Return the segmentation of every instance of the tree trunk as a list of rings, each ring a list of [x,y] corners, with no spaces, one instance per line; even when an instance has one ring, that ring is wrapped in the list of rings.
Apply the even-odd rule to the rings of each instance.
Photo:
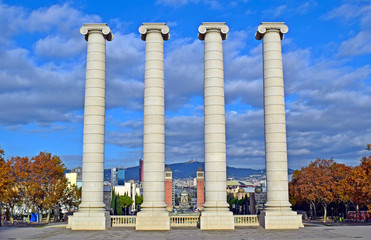
[[[327,220],[327,204],[323,204],[324,212],[324,218],[323,222],[326,222]]]
[[[50,217],[50,211],[49,209],[47,216],[46,222],[49,223]]]
[[[315,202],[311,202],[311,209],[313,212],[313,216],[312,214],[313,220],[316,220],[316,213],[317,215],[316,210],[316,206]]]
[[[346,203],[345,206],[345,219],[348,219],[348,211],[349,203]]]

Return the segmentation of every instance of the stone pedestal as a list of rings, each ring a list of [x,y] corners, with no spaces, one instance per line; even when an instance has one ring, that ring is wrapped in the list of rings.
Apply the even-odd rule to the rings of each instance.
[[[85,35],[85,38],[88,43],[87,52],[86,75],[84,116],[83,147],[82,185],[82,201],[80,205],[80,211],[75,213],[69,220],[69,226],[74,230],[104,230],[110,225],[110,219],[105,210],[105,205],[103,201],[104,156],[105,112],[105,71],[106,49],[106,40],[111,41],[113,38],[110,28],[105,24],[85,24],[80,30],[81,34]]]
[[[302,222],[302,215],[290,210],[290,211],[279,212],[271,211],[267,210],[269,211],[264,211],[259,215],[259,219],[260,225],[261,226],[266,229],[297,229],[300,227],[304,227],[303,223]]]
[[[205,46],[204,55],[204,115],[205,167],[205,203],[203,204],[204,210],[201,214],[200,221],[201,230],[228,229],[234,229],[233,213],[229,212],[226,193],[226,154],[225,131],[225,110],[224,87],[223,52],[222,41],[226,39],[229,28],[225,23],[203,23],[199,28],[199,39],[204,41]]]
[[[69,217],[68,221],[68,225],[67,227],[72,229],[73,230],[105,230],[110,227],[111,227],[111,220],[110,216],[108,212],[101,212],[91,211],[89,212],[78,212],[74,213],[74,215]]]
[[[288,174],[287,157],[286,134],[285,109],[283,75],[281,45],[281,40],[289,28],[283,23],[276,23],[264,22],[258,28],[255,38],[258,40],[263,39],[263,74],[264,96],[264,112],[265,134],[266,173],[267,177],[267,200],[264,211],[261,215],[260,221],[261,225],[267,229],[296,229],[302,226],[301,220],[301,216],[291,211],[288,190]]]
[[[170,217],[166,210],[165,197],[165,159],[164,108],[164,70],[163,41],[169,39],[169,27],[164,23],[144,23],[139,29],[142,40],[146,41],[145,72],[144,107],[143,149],[143,203],[141,206],[142,211],[137,214],[136,230],[170,230]]]
[[[234,225],[234,217],[232,212],[228,211],[212,211],[206,208],[204,209],[206,210],[201,212],[200,221],[200,229],[203,230],[232,230],[235,228]]]
[[[142,209],[142,211],[137,214],[136,221],[136,230],[170,230],[170,220],[169,213],[166,211],[147,211]]]

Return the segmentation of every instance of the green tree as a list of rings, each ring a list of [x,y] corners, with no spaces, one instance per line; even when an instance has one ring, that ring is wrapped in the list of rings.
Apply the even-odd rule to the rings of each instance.
[[[114,211],[113,213],[115,216],[116,202],[116,194],[114,188],[112,188],[111,195],[111,199],[110,208]]]
[[[135,202],[137,206],[140,206],[143,202],[143,197],[138,195],[136,195],[135,198]]]
[[[180,201],[181,201],[181,197],[177,194],[175,196],[175,204],[178,205],[179,205]]]
[[[129,209],[132,205],[134,202],[129,196],[125,194],[124,196],[120,196],[120,206],[125,209],[125,214],[127,213],[127,209]]]

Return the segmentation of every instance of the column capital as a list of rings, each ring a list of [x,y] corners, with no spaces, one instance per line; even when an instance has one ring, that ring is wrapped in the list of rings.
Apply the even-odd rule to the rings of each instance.
[[[90,31],[101,31],[103,35],[107,41],[112,41],[113,39],[113,35],[111,31],[111,30],[106,23],[86,23],[88,24],[84,24],[80,29],[80,33],[83,35],[85,35],[85,40],[88,41],[88,36]]]
[[[199,40],[204,40],[207,31],[212,30],[220,31],[221,37],[222,35],[222,40],[224,40],[227,38],[227,34],[229,31],[229,27],[224,23],[226,22],[202,22],[202,26],[201,24],[198,29],[199,33],[198,36]]]
[[[153,31],[157,31],[161,33],[162,36],[164,41],[167,41],[170,37],[169,31],[169,27],[165,24],[167,23],[142,23],[142,24],[139,28],[139,33],[141,34],[141,38],[144,42],[146,39],[147,32]]]
[[[284,22],[262,22],[261,25],[260,24],[256,33],[255,32],[255,37],[257,40],[261,40],[264,36],[265,33],[271,31],[276,31],[280,34],[281,38],[281,41],[283,38],[285,33],[287,33],[289,29],[288,29],[287,25],[284,24]]]

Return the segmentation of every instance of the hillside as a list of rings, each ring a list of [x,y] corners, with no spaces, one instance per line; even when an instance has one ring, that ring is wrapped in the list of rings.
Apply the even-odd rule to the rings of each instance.
[[[196,170],[201,166],[204,170],[204,162],[192,161],[186,161],[188,162],[170,164],[166,164],[166,167],[170,167],[173,173],[173,178],[192,178],[196,177]],[[265,169],[238,168],[232,167],[227,166],[227,178],[244,178],[251,175],[260,175],[265,173]],[[134,167],[126,168],[126,174],[125,179],[128,180],[132,179],[137,180],[139,179],[139,166]],[[293,172],[293,170],[289,169],[289,173]]]

